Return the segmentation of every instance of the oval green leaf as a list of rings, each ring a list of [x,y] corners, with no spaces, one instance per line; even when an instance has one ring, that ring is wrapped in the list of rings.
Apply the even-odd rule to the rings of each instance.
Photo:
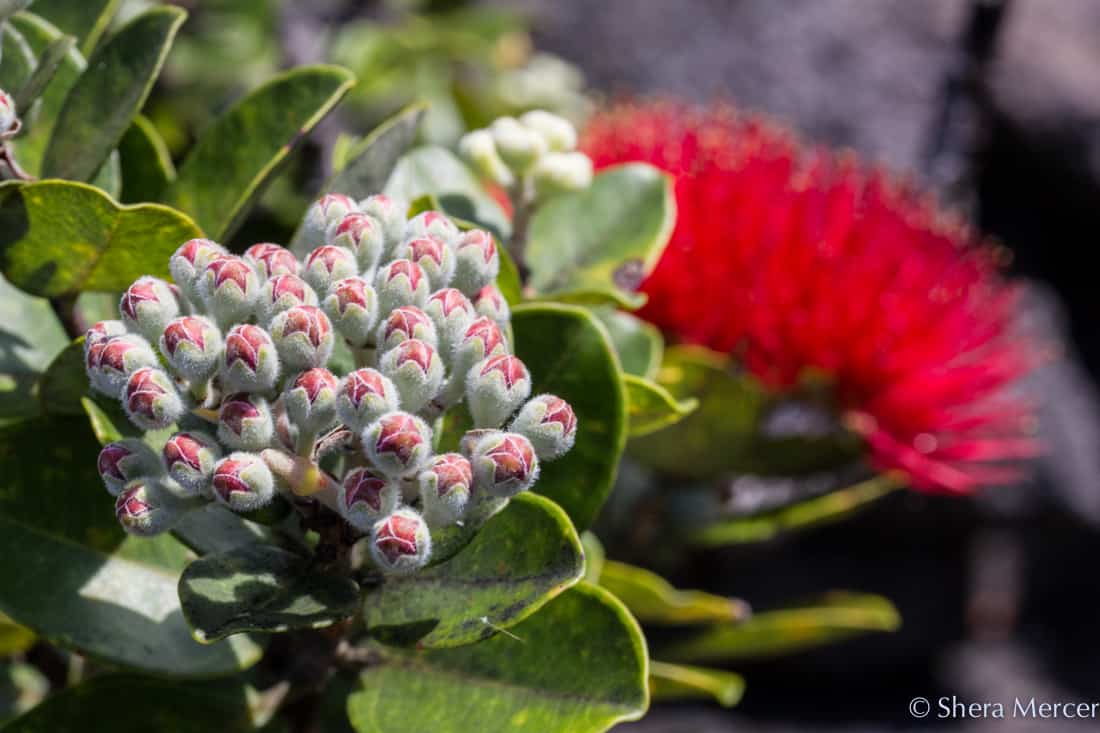
[[[723,670],[666,663],[653,660],[650,665],[649,685],[652,699],[662,701],[701,699],[712,699],[724,707],[734,707],[742,698],[745,686],[744,678],[737,674]]]
[[[346,70],[333,66],[298,67],[276,77],[246,96],[220,117],[203,133],[180,167],[177,179],[165,192],[166,202],[190,214],[211,237],[219,241],[227,240],[242,222],[251,207],[295,148],[333,108],[354,84],[354,77]]]
[[[236,548],[224,553],[206,556],[190,564],[179,580],[179,597],[184,614],[196,640],[206,644],[245,631],[274,633],[303,628],[323,628],[355,614],[359,606],[359,588],[349,577],[323,573],[311,568],[307,559],[275,547],[263,545],[251,545]]]
[[[144,116],[138,115],[120,141],[118,149],[120,156],[122,187],[120,199],[124,204],[158,200],[161,194],[175,178],[176,171],[166,144],[151,122]]]
[[[730,623],[744,620],[750,613],[749,607],[742,601],[693,590],[677,590],[663,578],[649,570],[619,562],[608,560],[604,562],[598,583],[620,599],[641,623],[660,625],[685,625],[709,623]]]
[[[629,434],[632,438],[647,435],[677,423],[692,413],[698,406],[698,399],[692,398],[678,401],[663,387],[646,379],[627,373],[623,380],[626,387],[628,404]]]
[[[81,43],[81,52],[86,56],[91,53],[110,25],[122,0],[83,0],[76,2],[69,0],[34,0],[34,12],[56,26],[63,32],[79,39]]]
[[[116,555],[130,544],[114,518],[112,501],[103,489],[94,464],[99,447],[84,418],[35,419],[0,429],[0,610],[49,640],[105,661],[169,677],[226,676],[259,660],[260,648],[243,636],[216,646],[202,646],[193,640],[182,613],[176,591],[178,575],[138,547]]]
[[[35,388],[40,375],[59,351],[64,348],[68,339],[47,301],[21,292],[0,276],[0,425],[37,415],[39,411],[39,403],[36,397]]]
[[[660,367],[664,348],[664,340],[659,330],[651,324],[631,314],[611,308],[593,308],[593,312],[604,325],[619,356],[622,367],[625,373],[651,380],[655,378]]]
[[[167,276],[167,260],[183,241],[203,235],[188,217],[167,207],[155,204],[121,206],[93,186],[74,182],[52,180],[22,184],[9,182],[0,186],[0,267],[10,282],[26,292],[47,297],[74,294],[82,290],[122,291],[143,274]]]
[[[380,661],[363,672],[360,690],[348,699],[348,715],[358,733],[404,733],[421,730],[436,733],[467,733],[471,731],[562,733],[599,733],[619,722],[641,718],[648,705],[647,675],[648,667],[644,640],[635,621],[613,595],[582,582],[558,596],[537,613],[509,630],[480,643],[454,648],[405,653],[390,649],[381,650]]]
[[[58,116],[55,129],[42,162],[42,177],[84,181],[90,180],[103,165],[143,105],[162,67],[177,31],[188,15],[182,9],[170,6],[157,6],[138,15],[98,48],[88,61],[87,69],[73,85]]]
[[[579,539],[566,514],[550,500],[534,495],[519,495],[484,525],[471,543],[447,561],[409,576],[388,578],[365,594],[363,611],[369,634],[388,643],[415,644],[422,648],[448,647],[477,642],[525,619],[566,588],[577,582],[584,572],[584,556]]]
[[[5,23],[0,26],[0,51],[0,89],[13,90],[9,94],[13,94],[24,86],[32,76],[36,62],[35,54],[25,39],[19,31],[11,25]],[[25,110],[19,109],[19,114],[23,114]]]
[[[529,283],[540,295],[551,296],[560,291],[621,291],[630,295],[654,267],[670,238],[675,218],[675,207],[670,178],[657,169],[645,164],[627,164],[609,168],[597,175],[589,189],[553,198],[538,210],[532,220],[526,254],[526,262],[531,274]]]
[[[579,530],[587,528],[596,517],[613,485],[626,436],[626,396],[618,361],[602,326],[583,308],[558,304],[534,303],[517,306],[512,313],[516,352],[530,370],[533,383],[531,394],[552,393],[568,401],[576,413],[578,424],[576,443],[571,451],[561,459],[544,463],[534,490],[554,500],[567,512]]]

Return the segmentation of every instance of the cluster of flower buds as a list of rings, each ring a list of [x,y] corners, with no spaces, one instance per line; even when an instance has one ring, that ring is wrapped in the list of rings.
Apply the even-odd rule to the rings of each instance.
[[[15,135],[20,130],[20,122],[17,114],[15,102],[11,96],[2,89],[0,89],[0,143]]]
[[[584,189],[590,185],[593,175],[593,162],[583,153],[576,151],[577,131],[568,120],[545,111],[533,110],[517,118],[503,117],[497,119],[487,128],[473,131],[461,138],[459,151],[483,177],[501,186],[519,191],[527,200],[540,200],[561,193]]]
[[[386,573],[406,573],[426,565],[431,553],[431,531],[468,520],[482,520],[536,482],[540,461],[550,461],[570,450],[578,425],[567,402],[550,394],[531,397],[532,376],[509,348],[510,317],[507,304],[495,284],[500,258],[492,235],[480,230],[461,231],[443,214],[431,210],[407,219],[406,206],[379,194],[359,202],[331,193],[313,204],[303,225],[306,235],[322,243],[300,259],[279,245],[261,242],[237,257],[210,240],[186,241],[169,260],[174,284],[152,277],[140,277],[121,297],[119,320],[99,322],[84,337],[87,372],[93,388],[120,400],[128,416],[141,430],[175,430],[158,455],[143,440],[127,439],[107,445],[99,457],[99,470],[109,491],[117,497],[116,514],[128,532],[146,535],[168,530],[183,513],[213,500],[244,514],[261,509],[281,493],[294,503],[316,501],[339,513],[368,542],[375,564]],[[454,452],[436,453],[433,424],[464,399],[475,424]],[[339,376],[329,369],[338,340],[350,350],[356,367]]]

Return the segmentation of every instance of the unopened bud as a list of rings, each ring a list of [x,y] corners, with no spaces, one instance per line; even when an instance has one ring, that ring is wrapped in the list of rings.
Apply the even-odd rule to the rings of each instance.
[[[84,351],[86,357],[92,345],[103,343],[114,337],[123,335],[128,332],[124,323],[119,320],[108,320],[98,322],[85,332]]]
[[[517,357],[508,355],[497,355],[474,366],[468,374],[466,384],[468,405],[476,427],[500,427],[508,418],[530,395],[531,387],[530,375],[525,365]]]
[[[419,475],[418,480],[425,518],[429,525],[435,527],[449,526],[462,518],[469,500],[473,481],[471,464],[465,457],[456,453],[449,453],[434,457]]]
[[[263,328],[250,324],[238,324],[232,328],[226,336],[224,354],[221,369],[221,376],[227,388],[238,391],[253,392],[269,391],[274,388],[280,372],[280,365],[276,347],[271,337]]]
[[[511,117],[502,117],[494,120],[489,129],[499,156],[514,173],[522,175],[547,151],[547,142],[540,134]]]
[[[115,507],[116,518],[127,533],[143,537],[154,536],[170,529],[181,514],[172,505],[172,500],[160,487],[157,479],[149,477],[142,477],[130,481],[118,494]]]
[[[539,470],[538,458],[530,441],[522,435],[511,433],[485,435],[475,446],[470,460],[472,465],[477,489],[497,498],[508,498],[528,489],[536,482]]]
[[[357,204],[349,197],[342,194],[326,194],[311,205],[303,221],[303,237],[312,247],[324,243],[326,233],[331,225],[338,223],[346,216],[359,210]]]
[[[385,234],[383,226],[379,220],[367,214],[353,213],[346,216],[336,224],[329,227],[326,237],[327,244],[346,248],[354,254],[360,271],[365,272],[372,270],[378,265],[386,249]]]
[[[351,277],[335,282],[324,300],[323,307],[333,326],[353,348],[363,348],[369,343],[378,317],[378,298],[372,286],[362,277]]]
[[[379,364],[379,370],[393,382],[400,395],[402,408],[412,412],[418,411],[424,407],[439,393],[446,375],[443,363],[437,352],[427,343],[418,339],[411,339],[402,342],[382,355]]]
[[[431,538],[429,529],[425,521],[412,509],[400,509],[375,523],[371,530],[370,543],[370,553],[376,565],[386,574],[397,575],[409,574],[425,566],[430,558],[431,548]]]
[[[14,133],[17,129],[18,119],[16,111],[15,103],[12,97],[0,88],[0,136],[5,136]]]
[[[494,283],[499,273],[500,262],[496,244],[491,234],[482,230],[470,230],[463,233],[454,243],[455,261],[455,268],[452,282],[453,286],[469,297],[475,296],[485,287]]]
[[[125,412],[135,425],[144,430],[155,430],[167,427],[178,420],[183,415],[184,405],[174,382],[168,374],[156,367],[143,367],[131,374],[123,390],[122,399]]]
[[[492,319],[502,329],[506,329],[510,321],[510,307],[500,290],[494,285],[488,285],[477,293],[472,300],[478,314]]]
[[[257,394],[235,393],[227,396],[223,399],[219,413],[217,436],[220,441],[234,450],[249,451],[259,451],[270,445],[274,432],[274,426],[272,412],[265,398]]]
[[[439,211],[428,210],[420,213],[408,221],[404,231],[404,241],[422,238],[431,238],[437,240],[444,245],[448,244],[459,235],[459,229],[446,214]]]
[[[190,301],[197,304],[203,302],[199,282],[207,265],[217,257],[229,255],[224,247],[211,240],[205,239],[191,239],[179,247],[169,260],[169,269],[173,279]]]
[[[161,471],[160,463],[154,451],[139,438],[125,438],[108,444],[101,449],[97,461],[97,469],[109,493],[113,496],[117,496],[127,482],[139,477],[158,475]]]
[[[195,431],[177,433],[168,439],[162,450],[162,457],[169,476],[191,496],[198,496],[208,492],[212,475],[216,464],[221,457],[221,449],[213,438],[203,433]]]
[[[593,177],[593,163],[587,155],[577,152],[568,153],[549,153],[542,157],[531,171],[537,198],[542,199],[552,196],[586,189],[591,185]]]
[[[260,294],[260,283],[256,274],[251,265],[241,258],[233,256],[221,256],[212,260],[205,268],[199,283],[199,290],[208,312],[213,316],[220,328],[226,328],[232,324],[247,320],[256,310]]]
[[[358,267],[355,256],[351,251],[345,248],[331,245],[327,245],[314,249],[307,257],[305,261],[304,277],[317,293],[322,299],[336,281],[358,275]]]
[[[336,405],[337,415],[340,421],[354,431],[359,432],[384,414],[396,410],[399,405],[399,394],[395,385],[390,380],[375,369],[363,368],[349,373],[341,382],[337,394]]]
[[[287,387],[284,393],[284,403],[290,420],[301,430],[316,433],[331,426],[336,421],[336,397],[339,386],[338,379],[326,368],[312,368],[297,375]]]
[[[363,452],[376,470],[389,477],[396,478],[415,475],[432,455],[432,431],[423,420],[406,412],[394,411],[383,415],[365,429],[362,435]]]
[[[407,218],[408,203],[379,194],[368,197],[359,202],[359,206],[362,212],[374,217],[382,224],[385,236],[386,247],[384,257],[390,255],[395,247],[402,241]]]
[[[136,334],[125,334],[97,342],[88,348],[85,359],[88,376],[93,387],[107,395],[118,398],[130,375],[141,368],[158,366],[159,362],[149,343],[142,337]]]
[[[481,439],[489,435],[496,435],[503,434],[504,431],[497,429],[474,428],[465,432],[459,443],[459,451],[461,455],[470,458]]]
[[[574,444],[577,427],[577,421],[574,411],[568,402],[554,395],[544,394],[533,398],[525,404],[509,428],[511,432],[522,434],[530,440],[541,460],[548,461],[560,457],[569,451]]]
[[[141,334],[151,341],[156,342],[167,323],[179,315],[179,303],[168,283],[153,277],[143,276],[133,283],[122,296],[119,307],[123,322],[131,329]]]
[[[367,468],[360,467],[350,471],[345,477],[338,491],[339,506],[344,518],[358,530],[368,532],[377,520],[388,515],[397,508],[400,492],[400,487],[397,482],[389,479]]]
[[[300,267],[298,260],[290,251],[279,245],[271,243],[258,243],[250,247],[245,251],[244,258],[254,266],[261,281],[280,275],[298,275]]]
[[[449,284],[453,276],[455,264],[454,255],[449,245],[436,236],[426,236],[407,239],[396,249],[395,254],[397,258],[409,260],[419,265],[429,280],[429,285],[432,290],[443,288]]]
[[[464,389],[466,376],[470,369],[475,365],[490,357],[507,353],[507,346],[501,328],[491,319],[481,316],[471,322],[454,348],[451,367],[459,386]]]
[[[264,283],[258,306],[258,315],[262,323],[267,324],[278,314],[291,308],[304,305],[314,306],[318,305],[318,297],[312,288],[298,276],[288,274],[275,276]]]
[[[309,369],[325,365],[330,357],[334,346],[334,338],[330,321],[320,308],[313,306],[298,306],[278,314],[272,321],[270,327],[271,337],[275,344],[282,362],[289,369]]]
[[[449,361],[454,349],[462,338],[466,330],[477,316],[472,303],[456,288],[447,288],[433,293],[429,299],[424,311],[433,322],[438,338],[438,348],[445,361]]]
[[[496,149],[492,134],[486,129],[472,131],[460,139],[458,147],[460,155],[472,165],[480,176],[500,186],[508,187],[514,184],[514,177],[508,167],[500,157]]]
[[[414,306],[402,306],[392,311],[389,315],[378,327],[376,338],[377,349],[384,351],[388,350],[409,339],[418,339],[434,347],[439,343],[434,323],[425,312]]]
[[[263,459],[253,453],[235,452],[218,462],[213,473],[212,482],[214,498],[236,512],[252,512],[265,506],[273,499],[275,492],[273,475]]]
[[[172,369],[179,375],[191,381],[207,380],[217,369],[223,346],[221,334],[215,325],[207,319],[199,316],[183,316],[169,323],[160,338],[160,349]]]
[[[423,308],[431,292],[428,278],[421,267],[415,263],[405,259],[398,259],[383,265],[375,276],[375,290],[378,296],[380,314],[387,314],[396,308],[406,305],[412,305]]]
[[[541,135],[546,142],[548,151],[558,153],[573,151],[577,144],[577,133],[573,124],[563,117],[541,110],[533,110],[523,114],[519,119],[522,124]]]

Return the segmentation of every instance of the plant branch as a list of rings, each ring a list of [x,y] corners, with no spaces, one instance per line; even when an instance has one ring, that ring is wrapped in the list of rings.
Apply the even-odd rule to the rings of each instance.
[[[84,334],[85,330],[76,311],[76,295],[71,295],[52,297],[49,301],[52,308],[70,339],[74,339]]]

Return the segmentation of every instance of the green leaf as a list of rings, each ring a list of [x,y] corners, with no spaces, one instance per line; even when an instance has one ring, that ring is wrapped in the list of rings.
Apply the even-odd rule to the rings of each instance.
[[[275,547],[263,545],[241,546],[224,553],[206,556],[190,564],[180,578],[179,595],[182,608],[196,640],[207,643],[246,631],[277,632],[305,628],[322,628],[356,614],[359,604],[359,587],[350,577],[323,573],[311,567],[308,560]]]
[[[84,57],[73,47],[63,58],[52,79],[41,96],[29,129],[14,142],[18,161],[23,168],[32,175],[39,175],[42,159],[57,122],[57,118],[71,88],[86,68]],[[63,33],[44,19],[31,13],[23,12],[12,18],[8,23],[18,30],[35,56],[40,58],[51,45],[63,38]]]
[[[3,52],[0,56],[0,89],[16,91],[22,88],[32,76],[36,61],[34,53],[21,33],[13,26],[5,23],[0,28],[0,48]],[[17,111],[21,115],[26,111],[18,107]]]
[[[74,731],[89,733],[195,733],[215,730],[219,733],[244,733],[257,730],[257,716],[253,709],[254,696],[239,682],[228,681],[183,683],[144,677],[113,674],[96,678],[54,694],[46,701],[4,727],[5,733],[55,733]]]
[[[88,61],[88,68],[72,87],[57,119],[55,131],[46,150],[42,165],[42,177],[84,181],[90,180],[115,148],[143,105],[166,58],[177,31],[188,15],[182,9],[171,6],[157,6],[138,15],[98,48]]]
[[[145,116],[138,115],[121,139],[118,149],[120,155],[122,183],[121,201],[125,203],[136,203],[146,201],[156,201],[176,176],[175,168],[166,145],[153,125]]]
[[[32,0],[0,0],[0,23],[6,20],[11,16],[27,7]]]
[[[882,474],[854,485],[785,507],[755,515],[721,520],[693,531],[688,538],[690,543],[699,546],[712,547],[765,541],[785,533],[843,519],[869,504],[903,487],[905,482],[892,474]]]
[[[103,165],[89,183],[102,190],[116,201],[121,193],[122,182],[121,177],[121,167],[118,150],[112,150]]]
[[[33,72],[15,95],[16,109],[21,110],[27,110],[38,100],[71,52],[75,44],[75,39],[71,36],[63,36],[49,44],[38,60]]]
[[[43,411],[48,414],[81,415],[84,411],[81,400],[90,392],[84,364],[84,341],[82,336],[68,345],[51,363],[39,381],[37,392]]]
[[[0,658],[7,657],[24,651],[34,644],[36,637],[33,631],[16,623],[0,612]]]
[[[628,406],[629,434],[632,438],[647,435],[679,422],[696,410],[699,404],[697,399],[692,398],[678,401],[664,388],[658,384],[631,374],[626,374],[623,379],[627,393]]]
[[[500,205],[487,193],[469,170],[453,153],[442,147],[426,146],[414,149],[400,158],[383,190],[386,195],[411,202],[427,193],[437,197],[443,210],[450,215],[471,221],[480,227],[490,229],[500,239],[507,239],[511,231],[508,219]]]
[[[158,561],[130,552],[115,556],[125,537],[113,515],[113,505],[97,474],[95,457],[100,447],[82,417],[39,418],[0,429],[0,610],[49,640],[101,660],[165,676],[188,677],[226,675],[257,662],[260,651],[248,638],[235,638],[229,643],[208,647],[195,643],[183,618],[176,592],[178,574],[165,569]]]
[[[533,299],[587,306],[593,308],[619,308],[632,311],[641,308],[647,301],[647,296],[642,293],[634,293],[610,286],[604,287],[572,288],[569,287],[546,294],[533,292]]]
[[[596,517],[613,485],[626,436],[626,397],[618,362],[604,329],[585,309],[566,305],[538,303],[517,306],[513,311],[516,353],[526,364],[532,375],[532,394],[552,393],[568,401],[576,413],[578,424],[576,444],[564,458],[544,463],[534,490],[552,499],[565,509],[579,530],[587,528]]]
[[[684,591],[678,590],[657,574],[643,568],[608,560],[604,564],[598,583],[611,592],[630,609],[631,613],[642,623],[658,625],[680,625],[742,621],[750,614],[749,608],[743,601],[694,590]]]
[[[274,539],[271,532],[265,527],[245,519],[222,505],[211,503],[204,507],[189,513],[174,527],[172,534],[188,547],[200,555],[228,552],[237,548],[258,543],[273,543]]]
[[[579,581],[584,571],[584,558],[580,541],[566,514],[550,500],[534,495],[516,496],[505,509],[488,521],[469,545],[447,561],[409,576],[388,578],[365,594],[364,616],[370,635],[390,643],[415,644],[421,648],[451,647],[480,641],[525,619],[566,588]]]
[[[0,275],[0,426],[12,421],[34,416],[39,413],[39,404],[35,390],[40,373],[44,371],[56,354],[67,345],[68,338],[46,300],[28,295],[16,289]]]
[[[718,625],[703,629],[683,640],[659,647],[661,657],[676,661],[726,661],[779,656],[831,643],[869,632],[891,632],[899,628],[901,620],[895,607],[887,599],[874,595],[835,592],[827,595],[815,603],[796,608],[757,613],[746,621],[736,624]]]
[[[11,718],[23,713],[40,703],[50,693],[50,682],[35,666],[21,662],[0,659],[0,727]]]
[[[358,733],[404,733],[408,731],[432,731],[438,733],[533,731],[540,733],[598,733],[621,721],[639,719],[648,706],[646,650],[640,630],[623,606],[604,590],[581,583],[552,600],[539,612],[509,630],[480,643],[455,648],[406,653],[388,649],[380,649],[380,659],[362,674],[361,689],[348,699],[348,714]]]
[[[655,378],[660,367],[664,348],[664,339],[657,328],[635,316],[612,308],[594,308],[593,313],[603,323],[618,354],[624,372],[651,380]]]
[[[181,165],[177,179],[165,192],[165,201],[191,215],[214,240],[227,240],[242,222],[252,206],[294,149],[333,108],[354,84],[354,77],[346,70],[332,66],[298,67],[274,78],[241,100],[208,127]]]
[[[122,0],[81,0],[77,3],[70,0],[34,0],[34,12],[48,20],[63,32],[72,35],[81,40],[81,52],[86,56],[90,54],[111,23]]]
[[[724,707],[730,708],[736,706],[743,696],[745,684],[743,679],[740,675],[722,670],[672,664],[653,660],[650,664],[649,686],[652,699],[661,701],[696,699],[712,699]]]
[[[609,168],[597,175],[589,189],[553,198],[540,208],[532,219],[525,260],[532,274],[529,283],[539,294],[552,296],[562,291],[618,291],[631,294],[655,265],[670,237],[675,218],[675,207],[670,178],[655,168],[645,164],[627,164]]]
[[[50,297],[77,293],[82,290],[121,291],[143,274],[167,276],[167,260],[183,241],[203,235],[192,221],[181,213],[157,204],[120,206],[101,191],[86,184],[64,181],[44,181],[32,183],[7,183],[0,185],[0,268],[11,283],[29,293]]]
[[[585,557],[585,573],[584,580],[592,584],[598,584],[606,559],[606,551],[596,534],[589,530],[580,534]]]

